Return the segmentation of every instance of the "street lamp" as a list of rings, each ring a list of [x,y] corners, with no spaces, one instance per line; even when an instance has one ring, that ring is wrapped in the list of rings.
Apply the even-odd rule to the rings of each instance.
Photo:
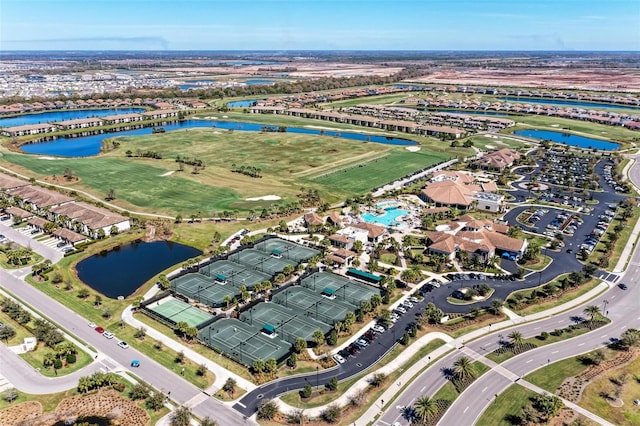
[[[320,367],[316,366],[316,389],[320,388],[319,387],[319,368]]]

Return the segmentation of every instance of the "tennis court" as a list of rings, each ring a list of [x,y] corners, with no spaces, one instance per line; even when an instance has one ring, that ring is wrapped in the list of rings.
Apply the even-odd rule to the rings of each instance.
[[[252,365],[255,360],[260,359],[265,361],[272,357],[280,362],[289,355],[291,346],[290,344],[277,338],[271,338],[263,335],[260,329],[255,328],[236,319],[223,319],[213,323],[208,327],[201,329],[198,334],[200,340],[221,351],[247,365]]]
[[[227,296],[231,298],[236,297],[239,293],[238,288],[231,285],[223,285],[214,281],[213,279],[199,273],[190,273],[176,278],[171,281],[171,288],[178,293],[182,294],[190,298],[213,307],[218,307],[225,304],[224,300]]]
[[[212,277],[216,281],[220,283],[225,281],[238,288],[244,284],[251,291],[256,284],[271,279],[271,276],[256,270],[248,269],[246,265],[242,265],[232,261],[226,260],[220,260],[204,266],[200,269],[200,273],[208,277]]]
[[[306,261],[312,257],[320,254],[320,251],[306,247],[278,238],[271,238],[273,239],[268,239],[255,244],[255,248],[270,255],[273,254],[282,256],[284,258],[294,260],[297,264]]]
[[[356,306],[336,299],[332,300],[315,293],[314,291],[303,287],[293,286],[279,293],[272,298],[274,302],[300,312],[303,315],[309,316],[327,324],[333,326],[334,322],[343,320],[347,312],[352,312],[356,310]]]
[[[283,257],[279,258],[271,256],[259,250],[253,249],[246,249],[229,255],[229,259],[235,262],[247,265],[253,269],[274,276],[282,272],[286,265],[297,266],[297,262]]]
[[[266,324],[270,325],[274,327],[279,338],[293,344],[297,338],[302,338],[310,342],[314,331],[319,329],[325,334],[331,330],[331,326],[323,322],[314,319],[297,310],[293,309],[274,303],[260,303],[249,310],[245,311],[240,314],[240,319],[256,328],[261,328]]]
[[[379,290],[371,286],[355,282],[341,276],[327,272],[319,272],[305,278],[301,281],[301,285],[306,288],[313,290],[316,294],[325,293],[335,295],[336,299],[341,300],[356,306],[360,306],[361,301],[370,300],[373,294],[380,294]]]
[[[153,306],[148,306],[148,308],[162,316],[171,320],[177,323],[183,321],[189,324],[189,326],[194,327],[213,317],[212,315],[188,304],[171,296],[169,296],[153,304]]]

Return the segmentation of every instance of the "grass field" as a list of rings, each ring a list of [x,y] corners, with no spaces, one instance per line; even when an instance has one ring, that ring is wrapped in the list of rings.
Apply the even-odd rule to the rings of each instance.
[[[640,358],[636,358],[634,361],[622,367],[613,369],[599,377],[587,386],[580,401],[579,405],[617,425],[636,425],[640,424],[640,411],[633,401],[640,397],[640,381],[637,380],[637,375],[640,370]],[[619,378],[622,374],[626,374],[629,378],[627,383],[622,387],[622,391],[619,398],[625,403],[620,407],[615,407],[606,399],[601,396],[602,392],[612,393],[615,388],[611,380]]]
[[[511,426],[513,423],[507,420],[508,416],[516,416],[521,414],[521,410],[530,398],[537,394],[517,384],[509,386],[493,403],[489,404],[484,412],[477,422],[476,426]]]
[[[238,132],[230,133],[212,129],[199,128],[143,136],[118,138],[121,148],[93,158],[63,158],[55,160],[34,156],[5,152],[0,163],[34,177],[59,176],[68,168],[79,178],[79,182],[70,184],[69,188],[87,191],[103,199],[110,188],[117,194],[114,203],[126,209],[158,214],[207,214],[212,211],[261,209],[272,205],[274,201],[247,201],[246,198],[275,194],[287,202],[296,201],[296,195],[302,187],[318,189],[326,201],[333,202],[370,189],[449,157],[444,151],[432,153],[424,146],[420,152],[412,153],[401,147],[372,143],[357,142],[326,136],[282,133]],[[175,161],[177,156],[200,159],[208,166],[196,175],[188,164],[182,172]],[[231,171],[232,165],[258,167],[263,178],[254,178]],[[154,151],[162,154],[163,159],[156,160],[126,157],[126,151],[136,152]],[[338,170],[322,178],[317,176]]]
[[[355,193],[365,192],[385,184],[410,173],[427,167],[450,158],[445,153],[414,152],[394,150],[384,157],[358,166],[348,166],[312,179],[328,187],[343,187]]]

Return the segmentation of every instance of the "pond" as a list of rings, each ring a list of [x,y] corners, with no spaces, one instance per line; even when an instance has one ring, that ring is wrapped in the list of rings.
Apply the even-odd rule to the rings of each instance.
[[[594,149],[609,151],[619,149],[620,145],[616,143],[565,133],[553,131],[539,130],[518,130],[513,133],[516,135],[545,140],[550,140],[554,142],[588,149]]]
[[[81,109],[75,110],[53,111],[31,114],[8,118],[0,119],[0,127],[9,127],[60,121],[93,117],[99,117],[112,115],[144,112],[145,108],[123,108],[121,109]]]
[[[152,126],[138,129],[113,133],[107,133],[89,136],[70,138],[61,138],[48,142],[25,144],[20,147],[23,152],[30,154],[48,155],[66,157],[82,157],[98,155],[104,139],[125,136],[152,134]],[[277,130],[278,126],[265,126],[264,124],[213,120],[184,120],[161,125],[166,131],[202,127],[215,127],[222,130],[247,131],[260,132],[264,127],[268,127],[272,130]],[[367,142],[406,146],[417,145],[417,142],[405,139],[356,133],[342,132],[305,128],[287,127],[286,131],[291,133],[328,136]]]
[[[229,108],[246,108],[254,106],[257,102],[259,100],[255,99],[257,100],[241,100],[229,102],[225,105]]]
[[[173,265],[177,265],[186,260],[200,255],[201,251],[189,246],[166,241],[156,241],[152,242],[133,242],[92,256],[77,264],[78,278],[89,286],[107,297],[115,299],[120,296],[127,297],[134,293],[138,288],[155,275]]]

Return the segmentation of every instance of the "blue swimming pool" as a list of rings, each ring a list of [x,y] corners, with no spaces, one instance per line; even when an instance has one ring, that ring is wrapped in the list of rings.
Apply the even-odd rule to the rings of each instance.
[[[364,221],[368,223],[373,223],[383,225],[388,227],[396,225],[398,222],[398,218],[406,215],[410,211],[394,207],[389,208],[383,210],[386,212],[382,215],[377,215],[369,213],[362,214],[361,216]]]

